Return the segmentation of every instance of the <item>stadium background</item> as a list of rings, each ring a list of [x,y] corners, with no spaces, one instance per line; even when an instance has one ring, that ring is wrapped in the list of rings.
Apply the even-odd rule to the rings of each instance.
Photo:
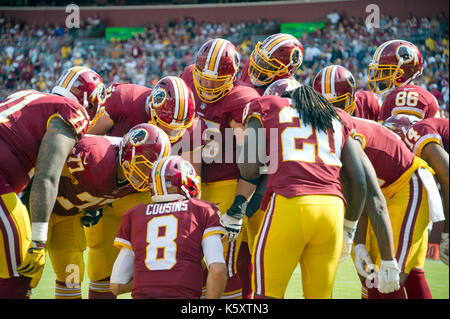
[[[424,58],[424,72],[416,83],[431,91],[439,103],[442,117],[449,118],[449,77],[448,73],[449,57],[449,3],[445,0],[398,0],[366,0],[324,1],[320,0],[288,1],[215,1],[203,0],[193,1],[81,0],[73,2],[79,6],[80,28],[66,28],[66,20],[72,11],[66,9],[70,1],[10,0],[0,0],[0,101],[14,91],[31,88],[44,92],[50,92],[63,69],[76,65],[85,65],[94,69],[101,74],[107,85],[117,82],[129,82],[152,87],[160,77],[167,75],[180,75],[186,66],[193,62],[194,54],[207,39],[218,37],[226,38],[237,46],[241,54],[241,65],[245,63],[256,42],[276,32],[292,33],[300,39],[305,51],[304,62],[295,75],[299,83],[310,84],[319,70],[328,64],[343,64],[354,74],[359,89],[367,89],[366,78],[367,66],[377,46],[387,40],[397,38],[409,40],[418,46]],[[366,8],[371,4],[377,4],[380,14],[380,28],[366,28],[365,21],[372,11]],[[442,223],[437,223],[433,229],[430,241],[429,257],[437,259],[436,250]],[[448,268],[444,268],[446,281],[444,298],[448,298]]]

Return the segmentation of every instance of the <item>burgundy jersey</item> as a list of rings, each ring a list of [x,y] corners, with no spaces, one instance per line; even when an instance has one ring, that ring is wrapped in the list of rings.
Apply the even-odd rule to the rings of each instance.
[[[430,118],[419,121],[412,125],[405,136],[405,142],[416,155],[420,156],[424,146],[431,142],[435,142],[439,144],[444,148],[447,153],[449,153],[449,119],[434,118]]]
[[[158,203],[146,205],[141,204],[131,209],[124,215],[114,243],[117,246],[133,249],[135,256],[132,297],[140,299],[145,298],[181,298],[192,299],[201,297],[202,279],[202,240],[211,234],[223,234],[224,230],[220,223],[218,207],[213,204],[195,198],[174,202]]]
[[[352,116],[360,118],[369,119],[369,120],[378,121],[380,111],[382,103],[381,99],[375,94],[370,91],[357,91],[355,95],[356,99],[355,101],[356,105],[354,112]]]
[[[246,83],[252,87],[262,96],[263,96],[265,91],[268,86],[269,85],[261,86],[254,86],[248,73],[249,63],[250,65],[250,59],[248,59],[241,71],[240,81]]]
[[[139,124],[148,122],[150,118],[146,110],[146,101],[153,89],[134,84],[123,83],[123,84],[116,83],[111,85],[107,92],[107,96],[105,104],[105,111],[106,113],[114,123],[112,129],[107,135],[122,137],[133,127]]]
[[[59,215],[74,215],[84,210],[94,210],[99,209],[112,202],[128,194],[135,192],[134,188],[128,183],[120,187],[117,180],[117,160],[119,145],[122,138],[113,137],[85,135],[73,149],[66,162],[59,184],[58,194],[53,212]]]
[[[12,186],[17,194],[21,192],[27,185],[33,175],[39,149],[50,119],[57,116],[65,122],[72,128],[77,139],[81,139],[89,127],[89,118],[87,113],[83,106],[78,103],[64,97],[50,94],[46,94],[31,90],[25,90],[14,93],[5,100],[0,103],[0,175],[4,177]]]
[[[379,121],[383,121],[392,116],[399,114],[413,115],[421,119],[439,117],[439,105],[435,97],[431,93],[419,86],[415,85],[406,85],[397,88],[392,92],[389,95],[383,103],[380,113]]]
[[[274,192],[288,198],[301,195],[317,195],[321,194],[336,195],[345,200],[341,192],[340,173],[342,164],[340,160],[341,151],[350,134],[351,127],[347,124],[350,120],[350,116],[342,110],[336,109],[345,125],[337,119],[333,119],[333,130],[328,128],[327,132],[317,130],[311,125],[305,125],[299,116],[298,110],[290,106],[290,100],[276,96],[264,96],[250,104],[244,118],[258,117],[266,131],[267,152],[269,159],[269,169],[277,165],[276,171],[269,172],[269,176],[267,184],[267,192],[261,208],[265,208],[267,197]]]
[[[380,187],[384,187],[388,186],[397,180],[412,164],[414,160],[414,155],[397,135],[387,128],[376,122],[368,120],[352,117],[353,127],[352,133],[354,137],[362,142],[363,148],[367,156],[371,162],[376,172]]]
[[[209,182],[233,179],[238,179],[240,175],[236,160],[236,144],[232,129],[230,127],[229,123],[233,120],[241,124],[243,111],[247,104],[260,97],[256,90],[236,80],[231,91],[217,102],[211,103],[205,103],[200,100],[195,89],[193,82],[193,76],[192,72],[194,65],[189,65],[182,74],[181,77],[191,89],[194,95],[197,114],[202,117],[208,127],[206,138],[211,141],[208,146],[210,151],[203,152],[204,163],[201,176],[203,182]],[[232,137],[231,142],[227,139],[227,136]]]

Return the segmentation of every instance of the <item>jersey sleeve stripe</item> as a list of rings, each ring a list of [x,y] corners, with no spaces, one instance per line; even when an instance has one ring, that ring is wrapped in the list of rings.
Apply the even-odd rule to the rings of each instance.
[[[225,234],[225,229],[223,227],[217,226],[219,227],[212,227],[205,229],[202,239],[203,239],[211,235],[218,234]]]
[[[113,244],[115,247],[119,248],[119,249],[123,247],[127,248],[131,250],[133,250],[131,242],[126,240],[122,238],[116,237]]]
[[[440,136],[436,134],[429,134],[422,136],[415,144],[413,150],[413,151],[416,155],[420,156],[422,151],[425,146],[426,145],[431,142],[434,142],[442,146],[442,141]]]

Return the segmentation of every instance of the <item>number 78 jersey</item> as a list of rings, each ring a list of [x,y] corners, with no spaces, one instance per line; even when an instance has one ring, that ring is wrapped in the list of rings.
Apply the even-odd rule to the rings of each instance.
[[[340,174],[342,164],[340,159],[341,151],[347,139],[350,135],[351,125],[344,125],[337,119],[333,119],[333,130],[328,128],[327,132],[318,130],[310,124],[306,125],[301,119],[299,113],[295,108],[290,106],[290,100],[276,96],[265,96],[249,104],[248,111],[244,111],[244,121],[246,122],[253,117],[258,118],[266,130],[267,155],[269,159],[269,168],[277,167],[276,171],[270,173],[268,181],[267,195],[274,192],[288,198],[301,195],[336,195],[344,199],[341,191]],[[343,121],[349,121],[349,115],[338,110],[339,115]]]

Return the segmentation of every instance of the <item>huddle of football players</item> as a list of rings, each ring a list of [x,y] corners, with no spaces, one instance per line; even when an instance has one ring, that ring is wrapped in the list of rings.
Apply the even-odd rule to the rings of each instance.
[[[74,67],[64,72],[50,94],[29,90],[16,92],[0,103],[0,298],[29,298],[29,292],[39,284],[48,253],[56,276],[55,299],[80,299],[85,267],[83,255],[88,246],[89,299],[111,299],[130,291],[133,298],[283,298],[293,271],[300,262],[304,298],[331,298],[338,264],[351,255],[361,282],[363,298],[432,298],[423,270],[428,242],[428,229],[432,223],[445,221],[439,252],[441,260],[448,265],[448,227],[449,193],[448,120],[439,118],[439,107],[433,95],[412,82],[422,74],[422,57],[416,46],[404,40],[387,41],[378,47],[368,68],[369,91],[357,90],[353,75],[342,65],[329,65],[318,72],[312,86],[303,86],[292,77],[302,63],[304,52],[301,42],[291,35],[279,33],[257,43],[247,63],[240,69],[240,56],[232,42],[219,38],[206,41],[196,54],[194,63],[186,68],[180,76],[165,76],[152,88],[129,83],[114,83],[107,89],[100,75],[86,67]]]

